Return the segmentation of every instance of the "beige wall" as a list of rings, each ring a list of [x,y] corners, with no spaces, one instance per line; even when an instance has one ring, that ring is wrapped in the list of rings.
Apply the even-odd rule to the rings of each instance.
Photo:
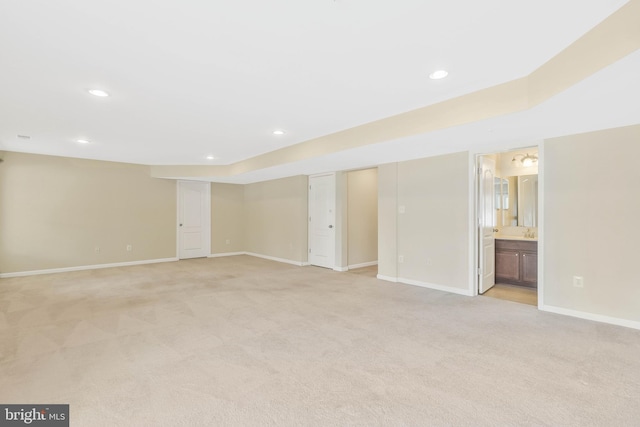
[[[395,165],[383,165],[379,167],[378,177],[379,199],[379,274],[390,278],[430,285],[463,293],[470,293],[469,274],[469,221],[469,158],[467,152],[401,162]]]
[[[635,321],[640,321],[640,282],[636,268],[639,257],[640,228],[636,224],[640,215],[640,168],[637,163],[640,156],[640,125],[546,140],[544,146],[544,276],[544,304],[557,307]],[[584,276],[584,288],[577,288],[572,285],[572,276]]]
[[[211,183],[211,253],[216,254],[238,252],[244,251],[245,244],[244,233],[244,186],[235,184]]]
[[[356,171],[352,171],[347,174],[348,184],[348,265],[355,265],[377,261],[378,257],[378,195],[377,168]]]
[[[0,166],[0,274],[169,258],[176,257],[176,181],[151,178],[147,166],[7,152]],[[302,263],[307,261],[307,176],[295,177],[246,185],[211,183],[211,253],[249,252]],[[133,251],[126,251],[126,245],[132,245]]]
[[[176,257],[176,181],[151,178],[147,166],[7,152],[0,166],[0,274],[169,258]],[[299,262],[307,262],[307,179],[303,176],[246,185],[211,183],[211,253],[248,252]],[[133,251],[126,251],[126,245],[132,245]]]
[[[469,158],[467,152],[453,154],[403,162],[398,164],[398,207],[404,207],[405,213],[398,213],[398,256],[404,256],[404,262],[398,264],[398,277],[444,287],[469,290],[469,183]]]
[[[378,166],[378,276],[388,279],[397,279],[397,227],[398,213],[397,193],[398,163],[391,163]]]
[[[0,167],[0,273],[6,273],[133,261],[172,258],[176,256],[176,181],[150,178],[148,167],[128,164],[6,152]],[[134,248],[131,252],[125,251],[128,244]]]
[[[244,185],[245,251],[252,253],[299,262],[307,262],[307,240],[308,180],[306,176],[296,176],[292,177]]]
[[[176,181],[150,178],[146,166],[6,152],[0,167],[0,273],[6,273],[176,257]],[[640,125],[546,140],[541,166],[544,174],[544,227],[541,239],[544,249],[544,305],[640,322],[640,288],[634,267],[639,253],[640,228],[629,225],[640,216],[640,171],[636,160],[640,155]],[[378,245],[379,276],[430,284],[456,291],[469,289],[469,216],[468,153],[460,153],[379,166],[377,173]],[[298,262],[307,261],[307,177],[300,176],[246,185],[212,184],[212,253],[245,251]],[[572,276],[584,276],[584,288],[573,288]],[[347,187],[355,185],[359,174],[347,173]],[[353,243],[354,216],[360,216],[351,210],[349,238]],[[612,212],[620,213],[620,220],[612,220]],[[133,252],[126,252],[126,244],[133,244]],[[398,263],[398,255],[404,256],[404,263]]]
[[[340,271],[344,271],[348,270],[348,182],[348,172],[343,171],[335,172],[335,197],[336,201],[335,208],[335,264],[334,269]]]

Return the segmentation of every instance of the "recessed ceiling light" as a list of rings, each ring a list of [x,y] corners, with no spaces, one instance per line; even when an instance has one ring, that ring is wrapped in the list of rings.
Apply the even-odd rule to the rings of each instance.
[[[214,160],[215,158],[215,156],[211,155],[206,156],[206,159],[209,160]]]
[[[90,141],[85,139],[77,139],[76,142],[82,144],[86,144],[90,143]]]
[[[106,91],[98,89],[91,89],[87,91],[94,96],[103,97],[107,97],[110,95]]]
[[[439,70],[432,72],[429,76],[429,78],[434,80],[441,79],[447,77],[448,73],[446,70]]]
[[[274,135],[284,135],[286,132],[283,130],[277,129],[279,130],[275,130],[271,133]]]

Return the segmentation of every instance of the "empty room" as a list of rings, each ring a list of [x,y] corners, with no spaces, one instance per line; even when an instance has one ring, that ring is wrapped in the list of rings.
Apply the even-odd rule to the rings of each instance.
[[[0,425],[143,426],[458,426],[462,425],[637,426],[640,413],[640,283],[634,263],[640,258],[640,228],[629,223],[640,216],[640,0],[537,2],[477,1],[251,0],[244,2],[25,1],[0,3],[0,411]]]

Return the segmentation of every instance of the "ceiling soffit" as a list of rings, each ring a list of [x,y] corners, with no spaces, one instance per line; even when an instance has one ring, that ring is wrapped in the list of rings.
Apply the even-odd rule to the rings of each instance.
[[[640,1],[631,1],[539,68],[525,77],[435,104],[276,150],[228,165],[218,166],[197,166],[171,165],[151,166],[151,176],[166,178],[193,178],[230,177],[257,170],[308,159],[350,149],[427,133],[533,108],[615,62],[640,49],[640,26],[637,21],[640,11]]]

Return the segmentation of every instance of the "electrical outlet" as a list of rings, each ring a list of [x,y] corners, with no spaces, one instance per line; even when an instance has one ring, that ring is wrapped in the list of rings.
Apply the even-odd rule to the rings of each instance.
[[[230,239],[226,239],[225,243],[228,245],[230,244]]]
[[[404,261],[404,257],[403,255],[399,255],[398,257],[398,261],[399,263],[403,263]]]
[[[133,245],[129,244],[126,246],[126,250],[128,251],[132,251],[132,246]]]
[[[96,246],[94,249],[95,253],[100,253],[100,247]]]
[[[405,205],[400,205],[398,209],[398,211],[400,214],[404,214],[406,212],[406,208]]]
[[[584,280],[582,276],[573,276],[573,285],[574,287],[583,288],[584,286]]]
[[[427,265],[425,266],[431,266],[432,264],[432,259],[430,258],[426,258],[425,264]]]

